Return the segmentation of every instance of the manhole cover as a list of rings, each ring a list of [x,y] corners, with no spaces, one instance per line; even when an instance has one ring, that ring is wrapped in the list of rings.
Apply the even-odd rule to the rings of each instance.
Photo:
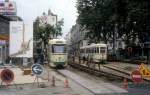
[[[41,88],[45,88],[48,87],[44,84],[40,84],[39,87]]]

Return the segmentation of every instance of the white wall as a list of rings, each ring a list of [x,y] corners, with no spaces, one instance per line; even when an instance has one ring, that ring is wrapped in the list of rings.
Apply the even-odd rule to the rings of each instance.
[[[12,57],[25,57],[29,58],[33,57],[33,23],[27,24],[26,23],[23,28],[23,25],[24,23],[21,21],[11,21],[10,24],[10,42],[9,55]],[[29,48],[24,49],[22,48],[24,47],[28,47]],[[24,45],[24,46],[21,45],[25,44]],[[24,35],[23,33],[24,30]],[[24,38],[24,43],[23,41]],[[25,52],[20,52],[23,51]],[[28,46],[29,43],[29,47]]]

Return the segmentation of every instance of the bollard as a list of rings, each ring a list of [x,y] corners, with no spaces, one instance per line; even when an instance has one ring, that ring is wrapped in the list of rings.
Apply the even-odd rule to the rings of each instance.
[[[126,78],[124,78],[123,83],[124,90],[125,88],[127,91],[128,87],[128,82]]]
[[[55,84],[55,78],[56,77],[52,76],[52,85],[54,88]]]
[[[48,74],[47,78],[48,76],[48,81],[50,87],[52,85],[50,79],[51,81],[49,72],[48,70]]]
[[[67,77],[64,82],[64,87],[67,88],[69,87],[69,83]]]

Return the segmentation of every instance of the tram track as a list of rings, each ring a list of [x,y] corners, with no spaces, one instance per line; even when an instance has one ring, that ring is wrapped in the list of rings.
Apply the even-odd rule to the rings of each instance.
[[[123,73],[129,76],[131,76],[131,72],[124,71],[123,69],[117,69],[120,67],[116,66],[108,66],[104,65],[105,68],[111,69],[121,73]],[[150,79],[146,78],[143,78],[144,81],[149,82],[150,82]]]
[[[109,68],[103,67],[101,65],[101,69],[100,70],[88,67],[89,66],[86,66],[72,62],[68,64],[68,65],[72,67],[80,70],[88,73],[99,77],[103,76],[109,78],[118,79],[116,80],[121,80],[122,81],[125,77],[128,81],[132,81],[131,77],[129,77],[131,76],[121,72],[119,72],[115,70]]]
[[[125,77],[128,81],[132,81],[131,74],[130,72],[122,70],[123,69],[119,69],[119,67],[115,66],[113,66],[101,65],[101,69],[100,70],[93,68],[87,66],[82,64],[78,64],[74,62],[71,62],[67,65],[70,65],[72,67],[88,73],[94,75],[98,76],[98,77],[102,76],[116,79],[121,80],[122,81]],[[143,81],[148,82],[150,82],[150,79],[146,78],[143,78]]]

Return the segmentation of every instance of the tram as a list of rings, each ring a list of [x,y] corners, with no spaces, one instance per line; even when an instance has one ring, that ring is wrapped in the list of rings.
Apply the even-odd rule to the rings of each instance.
[[[90,45],[84,46],[80,48],[80,57],[81,59],[90,60],[92,59],[92,61],[97,62],[101,62],[102,60],[105,61],[107,60],[107,44],[92,44]]]
[[[48,62],[50,67],[66,67],[67,65],[67,55],[68,57],[66,47],[67,45],[65,40],[63,39],[51,39],[50,41],[49,39],[48,48]]]

